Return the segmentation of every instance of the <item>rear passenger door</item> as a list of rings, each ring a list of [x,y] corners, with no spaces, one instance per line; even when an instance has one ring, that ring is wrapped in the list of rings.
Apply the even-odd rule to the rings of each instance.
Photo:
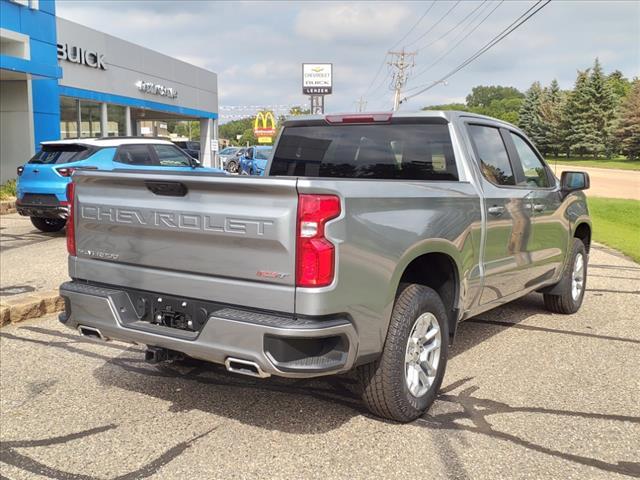
[[[147,144],[131,144],[129,145],[121,145],[118,149],[114,158],[115,168],[133,168],[138,169],[147,167],[150,168],[157,169],[158,164],[155,156]]]
[[[518,187],[517,176],[508,147],[508,131],[497,125],[473,122],[467,125],[478,167],[481,173],[481,186],[485,199],[484,207],[486,222],[483,263],[485,274],[484,288],[481,294],[480,305],[495,302],[524,289],[528,282],[532,260],[529,244],[532,236],[531,215],[529,189]]]

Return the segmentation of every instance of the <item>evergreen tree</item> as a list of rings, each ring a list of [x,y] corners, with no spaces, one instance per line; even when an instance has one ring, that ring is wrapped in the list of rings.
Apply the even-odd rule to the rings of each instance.
[[[544,153],[548,150],[546,140],[544,128],[540,112],[543,92],[539,82],[534,82],[530,88],[526,91],[524,101],[520,109],[518,123],[520,127],[529,137],[539,150]]]
[[[587,90],[590,104],[589,117],[590,122],[592,122],[597,133],[592,145],[591,150],[595,157],[600,153],[606,153],[607,157],[612,155],[615,146],[614,135],[614,124],[616,101],[615,97],[604,74],[598,58],[596,58],[587,85]]]
[[[622,151],[629,159],[634,160],[640,159],[640,80],[635,80],[629,93],[625,98],[622,104],[616,136],[620,142],[620,146]]]
[[[544,89],[542,96],[539,110],[540,114],[542,130],[545,138],[544,143],[547,149],[552,152],[557,156],[563,148],[562,111],[564,99],[565,96],[559,87],[558,81],[554,78],[549,87]]]
[[[589,70],[578,72],[574,88],[570,95],[565,105],[564,114],[564,120],[566,123],[567,134],[566,139],[568,149],[576,152],[581,156],[588,152],[592,152],[594,147],[598,141],[598,133],[595,129],[595,125],[592,120],[591,107],[591,100],[589,90]]]

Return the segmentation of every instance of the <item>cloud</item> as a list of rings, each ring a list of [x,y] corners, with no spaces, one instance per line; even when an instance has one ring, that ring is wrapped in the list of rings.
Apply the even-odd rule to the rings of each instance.
[[[60,16],[181,59],[218,73],[220,105],[306,104],[308,100],[301,92],[301,62],[331,62],[334,66],[334,94],[325,99],[329,111],[353,111],[355,100],[364,94],[379,68],[380,73],[367,97],[369,109],[389,108],[392,98],[388,68],[381,64],[386,52],[404,36],[426,10],[431,2],[311,2],[305,1],[269,2],[206,2],[95,1],[87,2],[58,0],[56,4]],[[403,109],[416,110],[426,105],[463,99],[475,85],[511,85],[524,91],[536,79],[546,84],[556,77],[563,89],[573,86],[577,70],[591,67],[595,56],[599,55],[606,73],[618,68],[628,77],[640,75],[640,2],[580,2],[578,9],[575,2],[554,1],[506,39],[449,79],[447,86],[439,85],[403,105]],[[425,47],[416,58],[415,74],[446,52],[469,28],[465,24],[438,42],[433,43],[479,5],[480,0],[468,0],[460,3],[447,15],[454,2],[439,0],[403,42],[413,48]],[[533,4],[533,0],[518,2],[505,2],[459,46],[421,76],[410,79],[410,86],[423,85],[447,73],[471,55]],[[443,22],[433,26],[443,16]]]
[[[301,8],[296,18],[295,25],[295,31],[299,36],[313,40],[328,41],[336,41],[347,40],[361,42],[366,42],[373,37],[385,36],[396,31],[398,27],[407,21],[411,13],[410,9],[402,5],[377,3],[372,4],[358,3],[326,3]]]

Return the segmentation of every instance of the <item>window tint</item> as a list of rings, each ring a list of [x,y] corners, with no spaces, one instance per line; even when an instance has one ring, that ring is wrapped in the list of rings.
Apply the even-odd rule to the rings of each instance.
[[[257,159],[264,160],[268,160],[271,153],[271,149],[256,149],[254,158]]]
[[[457,180],[458,176],[448,126],[441,124],[387,124],[383,125],[333,125],[286,127],[283,132],[273,159],[270,175],[390,179],[429,180]]]
[[[28,162],[32,164],[60,164],[76,162],[88,158],[96,150],[80,145],[45,145],[40,152],[36,153]]]
[[[497,185],[515,185],[515,180],[507,151],[498,128],[478,125],[469,125],[468,129],[480,161],[483,174],[488,180]]]
[[[191,158],[185,153],[179,149],[171,145],[151,145],[158,157],[161,166],[191,166]]]
[[[130,165],[150,166],[157,165],[154,160],[149,150],[147,145],[125,145],[119,147],[116,159],[117,162]]]
[[[518,135],[510,132],[511,137],[514,143],[523,168],[525,179],[518,184],[533,186],[534,187],[549,187],[549,178],[546,170],[542,162],[531,147],[527,144],[525,140]]]

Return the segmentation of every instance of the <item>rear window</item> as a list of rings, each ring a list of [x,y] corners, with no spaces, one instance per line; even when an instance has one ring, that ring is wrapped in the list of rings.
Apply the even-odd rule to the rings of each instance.
[[[44,145],[41,151],[35,154],[28,162],[32,164],[63,164],[76,162],[87,158],[96,150],[83,145]]]
[[[459,180],[449,130],[447,124],[396,124],[370,125],[341,125],[293,126],[284,129],[273,158],[270,175],[289,176],[423,180]]]
[[[271,153],[271,149],[256,149],[254,157],[256,159],[264,160],[268,160]]]

